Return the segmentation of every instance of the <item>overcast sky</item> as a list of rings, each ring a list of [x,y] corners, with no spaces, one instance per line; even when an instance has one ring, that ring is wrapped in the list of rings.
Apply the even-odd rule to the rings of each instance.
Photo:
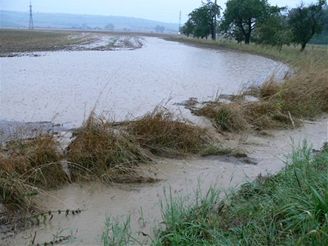
[[[201,4],[201,0],[32,0],[33,11],[37,12],[60,13],[85,14],[104,15],[110,15],[136,17],[161,21],[178,23],[179,19],[179,11],[182,10],[182,21],[184,22],[187,18],[188,13]],[[28,11],[29,0],[0,0],[0,6],[1,10]],[[276,4],[280,6],[285,6],[294,7],[300,4],[301,0],[268,0],[272,4]],[[218,0],[219,5],[224,6],[226,1],[227,0]],[[316,0],[303,0],[304,3],[310,3]]]

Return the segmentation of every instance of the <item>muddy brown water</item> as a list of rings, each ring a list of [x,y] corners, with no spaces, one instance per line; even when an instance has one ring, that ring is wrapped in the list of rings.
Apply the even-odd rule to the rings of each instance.
[[[40,197],[40,205],[47,210],[54,210],[68,208],[73,209],[80,208],[86,210],[82,213],[73,217],[57,216],[49,223],[23,231],[10,240],[9,245],[23,245],[32,240],[36,231],[36,242],[42,242],[51,240],[55,234],[63,235],[72,233],[76,238],[68,243],[72,245],[100,245],[106,217],[115,218],[123,223],[130,215],[132,231],[137,238],[147,246],[149,239],[141,234],[153,235],[153,229],[161,225],[161,201],[165,203],[165,192],[171,191],[174,198],[179,197],[192,200],[195,196],[195,191],[199,190],[204,193],[212,186],[224,192],[234,189],[243,183],[254,179],[259,175],[274,174],[283,168],[288,154],[305,139],[312,145],[314,149],[319,149],[327,139],[328,118],[323,118],[317,121],[305,123],[304,127],[293,130],[270,131],[271,136],[264,137],[262,136],[248,135],[232,137],[231,143],[237,147],[245,149],[248,153],[257,163],[256,165],[248,165],[235,159],[224,158],[220,157],[196,158],[185,160],[177,160],[161,159],[151,165],[141,166],[139,171],[147,174],[151,174],[163,180],[154,184],[130,185],[115,185],[107,186],[99,183],[77,184],[69,185],[59,190],[49,192]]]
[[[40,121],[51,121],[72,127],[79,126],[92,109],[96,106],[97,112],[103,113],[116,120],[130,119],[150,111],[159,104],[164,104],[177,112],[184,107],[172,106],[193,96],[202,101],[209,100],[221,93],[229,94],[238,92],[245,84],[262,82],[275,73],[279,76],[283,76],[288,69],[285,65],[263,57],[242,53],[220,50],[202,49],[160,39],[147,37],[139,40],[143,42],[143,48],[132,50],[110,51],[76,51],[36,52],[41,56],[4,57],[0,58],[1,81],[0,102],[0,120],[35,122]],[[111,38],[105,37],[95,41],[96,45],[103,44]]]

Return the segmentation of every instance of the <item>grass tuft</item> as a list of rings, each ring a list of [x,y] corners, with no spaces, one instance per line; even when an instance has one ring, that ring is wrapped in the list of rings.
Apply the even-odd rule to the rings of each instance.
[[[61,156],[58,152],[58,148],[57,143],[53,137],[49,135],[41,135],[33,139],[27,140],[16,140],[7,144],[5,149],[0,151],[0,180],[1,200],[5,206],[9,208],[24,209],[30,208],[32,204],[31,197],[37,193],[38,188],[54,188],[68,182],[68,177],[60,163]]]
[[[132,171],[131,167],[140,163],[149,161],[150,159],[148,155],[130,135],[123,131],[114,128],[110,123],[103,119],[92,114],[75,134],[75,138],[69,146],[67,156],[69,161],[78,165],[70,165],[72,178],[74,180],[81,178],[85,178],[90,174],[89,179],[94,175],[105,181],[115,181],[116,176],[128,173]]]
[[[141,118],[131,122],[128,124],[127,129],[130,134],[134,136],[137,141],[143,148],[148,149],[152,154],[163,156],[177,156],[187,154],[198,154],[210,141],[205,129],[193,125],[185,121],[176,120],[171,113],[164,109],[156,108],[153,112],[146,115]]]

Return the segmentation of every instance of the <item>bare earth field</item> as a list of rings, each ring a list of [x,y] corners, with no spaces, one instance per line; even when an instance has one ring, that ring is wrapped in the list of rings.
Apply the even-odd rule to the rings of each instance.
[[[0,32],[0,57],[16,56],[23,55],[22,53],[28,53],[40,51],[76,50],[104,50],[127,49],[134,49],[142,47],[142,42],[134,35],[125,34],[125,35],[120,34],[88,32],[58,31],[48,31],[6,30],[2,29]]]

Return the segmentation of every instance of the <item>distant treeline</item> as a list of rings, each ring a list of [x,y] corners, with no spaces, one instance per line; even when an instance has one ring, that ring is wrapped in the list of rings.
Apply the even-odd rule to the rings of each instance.
[[[247,44],[251,42],[281,47],[284,45],[296,44],[301,46],[301,50],[304,50],[306,46],[309,42],[319,44],[328,44],[328,9],[326,0],[318,0],[318,2],[307,6],[302,3],[296,8],[289,9],[282,7],[270,5],[267,0],[228,0],[225,9],[221,17],[221,8],[216,1],[206,0],[202,5],[191,12],[188,20],[179,31],[188,36],[192,36],[198,38],[206,38],[210,37],[214,40],[219,36],[235,39],[238,42],[243,42]]]

